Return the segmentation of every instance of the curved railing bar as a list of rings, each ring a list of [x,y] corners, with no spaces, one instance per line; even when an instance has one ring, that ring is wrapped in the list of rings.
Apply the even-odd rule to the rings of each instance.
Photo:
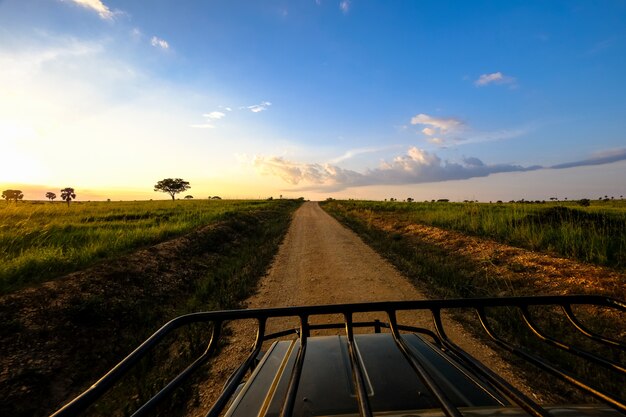
[[[145,415],[151,411],[157,404],[165,398],[179,385],[192,373],[208,359],[211,357],[217,346],[221,332],[221,325],[216,324],[213,328],[210,341],[204,353],[199,357],[182,372],[179,374],[147,402],[143,404],[140,408],[133,413],[131,417],[140,417]]]
[[[520,307],[524,321],[532,332],[545,343],[572,354],[590,361],[614,371],[626,375],[626,368],[619,364],[599,357],[589,352],[582,350],[551,337],[542,332],[532,318],[527,307]]]
[[[550,413],[494,372],[457,345],[448,337],[441,319],[441,313],[439,309],[435,309],[432,311],[435,328],[444,346],[453,352],[465,361],[468,366],[491,382],[494,386],[532,416],[539,417],[552,417]]]
[[[498,337],[488,323],[484,308],[480,306],[477,310],[480,322],[487,334],[500,346],[506,350],[523,358],[527,361],[544,370],[590,394],[622,412],[626,412],[626,404],[620,399],[608,394],[599,391],[568,373],[557,368],[547,362],[516,347]]]
[[[206,416],[209,417],[218,417],[237,388],[259,354],[263,344],[266,320],[264,317],[258,320],[257,334],[253,350],[244,362],[233,374],[228,380],[228,381],[222,392],[209,411]]]
[[[572,309],[570,304],[565,304],[561,306],[566,316],[571,324],[580,332],[589,338],[600,343],[626,351],[626,344],[614,339],[608,338],[593,332],[586,327],[580,321],[575,315]]]
[[[398,348],[403,354],[420,379],[433,396],[435,400],[439,403],[445,415],[449,417],[462,417],[461,413],[437,384],[420,361],[411,353],[410,349],[402,338],[397,327],[395,310],[387,311],[391,331],[394,340]]]

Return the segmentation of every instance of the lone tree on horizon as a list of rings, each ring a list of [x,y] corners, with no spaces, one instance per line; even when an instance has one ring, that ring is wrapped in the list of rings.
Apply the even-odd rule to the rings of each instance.
[[[171,179],[173,178],[167,178],[157,182],[157,183],[154,187],[154,191],[158,191],[168,193],[171,197],[174,202],[175,199],[175,195],[191,188],[190,183],[180,178]]]
[[[9,200],[13,200],[16,202],[19,200],[23,199],[24,195],[21,190],[14,190],[8,189],[10,190],[4,190],[2,193],[2,198],[3,198],[8,202]]]
[[[67,188],[61,189],[61,197],[63,200],[67,202],[68,207],[69,207],[71,200],[76,198],[76,195],[74,191],[74,188],[69,187],[65,187]]]
[[[55,193],[51,192],[46,192],[45,197],[46,195],[46,199],[47,197],[51,202],[57,197]]]

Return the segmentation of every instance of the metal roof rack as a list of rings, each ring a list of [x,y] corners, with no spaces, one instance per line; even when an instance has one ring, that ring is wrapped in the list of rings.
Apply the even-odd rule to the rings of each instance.
[[[298,307],[202,312],[177,317],[163,326],[87,390],[52,415],[56,417],[75,416],[83,412],[135,365],[167,335],[179,328],[195,323],[213,323],[210,340],[205,351],[136,411],[132,416],[145,416],[216,352],[224,322],[254,318],[258,323],[255,343],[249,356],[230,377],[221,394],[208,412],[207,417],[217,417],[222,413],[249,371],[253,370],[264,342],[291,335],[298,335],[299,345],[280,412],[280,417],[291,417],[293,412],[311,330],[344,328],[359,414],[365,417],[373,415],[367,392],[363,366],[357,355],[353,329],[368,327],[379,333],[383,327],[389,330],[398,349],[430,393],[446,416],[458,417],[463,415],[440,386],[423,360],[401,336],[400,331],[425,334],[449,356],[490,384],[494,389],[503,394],[514,404],[532,416],[551,416],[547,410],[513,386],[497,373],[470,355],[448,337],[442,318],[442,310],[470,309],[475,311],[486,334],[500,347],[605,403],[622,413],[626,413],[626,401],[591,385],[544,358],[502,338],[488,321],[487,308],[508,307],[519,309],[525,325],[539,341],[607,369],[617,375],[626,376],[626,369],[624,365],[581,349],[545,334],[533,319],[528,307],[541,306],[559,307],[573,331],[596,343],[626,353],[626,346],[623,342],[597,334],[587,328],[575,314],[572,307],[581,305],[600,307],[621,313],[626,312],[626,303],[609,297],[584,295],[568,296],[548,296],[384,302]],[[398,324],[396,312],[409,311],[430,311],[434,324],[434,330]],[[299,329],[288,329],[266,334],[266,320],[278,317],[296,317],[299,321]],[[388,321],[354,322],[354,313],[384,312]],[[343,316],[343,322],[326,324],[311,324],[310,317],[333,314]]]

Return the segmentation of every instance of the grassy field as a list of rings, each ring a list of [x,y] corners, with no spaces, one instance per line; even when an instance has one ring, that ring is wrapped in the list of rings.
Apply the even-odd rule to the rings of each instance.
[[[12,202],[0,204],[0,264],[0,294],[10,292],[28,285],[52,279],[62,274],[81,269],[95,261],[110,258],[138,247],[158,242],[182,234],[200,226],[220,220],[235,212],[249,212],[263,208],[267,208],[276,203],[268,201],[257,201],[198,200],[190,201],[92,202],[84,203],[80,202],[72,203],[69,207],[64,203]]]
[[[248,296],[267,269],[290,223],[292,213],[302,202],[294,200],[268,201],[201,201],[121,203],[87,203],[68,206],[27,204],[7,205],[4,213],[20,219],[23,238],[30,237],[31,244],[46,247],[31,236],[43,228],[56,230],[55,239],[48,238],[49,242],[72,249],[72,253],[80,252],[83,242],[92,242],[89,246],[102,245],[107,262],[99,262],[65,280],[57,280],[54,286],[34,286],[30,291],[14,291],[10,296],[0,297],[0,349],[3,353],[2,365],[11,364],[11,372],[0,376],[0,397],[8,399],[0,404],[0,415],[24,416],[48,414],[85,389],[161,325],[177,315],[195,311],[238,308],[241,300]],[[90,415],[129,415],[126,411],[155,393],[167,377],[175,375],[184,362],[205,348],[208,328],[204,327],[181,331],[151,355],[146,364],[126,377],[110,395],[98,402]],[[177,397],[173,407],[181,407],[195,391],[191,388]],[[79,267],[67,258],[67,264],[55,270],[55,274]],[[165,239],[164,244],[137,251],[132,248]],[[183,411],[168,408],[161,415],[179,415]],[[14,239],[12,244],[26,248],[24,240]],[[91,263],[100,258],[84,256],[82,262]],[[58,230],[68,226],[68,236],[64,238]],[[117,241],[121,242],[113,249],[106,247]],[[184,234],[180,238],[169,240],[176,234]]]
[[[522,203],[491,204],[483,203],[416,203],[353,201],[334,201],[326,204],[328,211],[342,212],[347,215],[390,215],[401,221],[424,224],[483,237],[487,237],[501,242],[537,251],[552,253],[590,263],[622,269],[626,268],[626,200],[592,202],[589,207],[583,207],[574,202],[534,204]]]

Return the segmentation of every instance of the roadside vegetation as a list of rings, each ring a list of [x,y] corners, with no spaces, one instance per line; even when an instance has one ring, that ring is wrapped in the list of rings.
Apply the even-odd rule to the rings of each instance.
[[[142,246],[153,244],[185,233],[195,228],[221,220],[235,212],[242,213],[266,209],[279,204],[266,201],[195,200],[191,201],[92,202],[75,202],[69,207],[63,202],[54,203],[32,202],[9,203],[0,204],[0,245],[3,249],[0,253],[0,294],[7,293],[23,287],[52,279],[69,272],[79,270],[99,260],[109,259]]]
[[[412,203],[349,201],[329,201],[322,204],[325,210],[361,236],[363,240],[391,262],[430,298],[460,298],[582,293],[607,295],[624,300],[626,296],[626,278],[624,274],[626,203],[622,202],[597,202],[588,207],[578,207],[573,204],[540,204]],[[540,342],[526,327],[518,310],[494,309],[489,315],[491,323],[505,339],[538,352],[573,373],[619,396],[626,397],[626,378],[597,367]],[[621,363],[626,359],[624,351],[598,347],[574,332],[571,326],[563,320],[554,320],[554,311],[539,309],[533,311],[534,318],[551,336]],[[513,356],[505,355],[510,362],[519,364],[528,381],[542,391],[557,393],[547,402],[590,400]],[[503,245],[487,243],[484,237],[498,241],[548,253],[566,255],[583,261],[607,264],[610,268],[585,268],[595,272],[594,278],[580,272],[559,282],[558,268],[584,268],[564,259],[540,259],[536,262],[519,261],[532,256]],[[586,325],[606,336],[624,339],[626,332],[623,315],[609,314],[602,310],[577,308],[576,312]],[[479,338],[490,343],[473,314],[468,312],[454,316]],[[491,250],[472,252],[478,246],[492,246]],[[432,226],[453,231],[439,233]]]
[[[395,221],[429,225],[496,240],[508,244],[532,250],[555,254],[589,263],[621,269],[626,268],[626,200],[596,201],[583,200],[587,205],[582,205],[576,202],[542,203],[451,203],[445,202],[423,203],[381,202],[367,201],[331,201],[326,206],[329,211],[347,216],[354,216],[366,219],[370,216],[386,216]]]
[[[46,416],[86,388],[165,322],[178,315],[196,311],[237,308],[255,287],[258,280],[265,272],[286,232],[293,212],[302,202],[294,200],[266,201],[175,201],[130,203],[74,203],[69,211],[65,205],[24,205],[10,210],[22,210],[22,228],[34,233],[37,228],[28,224],[40,222],[49,229],[69,227],[67,234],[75,237],[64,242],[76,252],[88,241],[106,240],[105,247],[119,241],[126,243],[106,252],[109,259],[43,285],[31,284],[27,290],[18,290],[0,297],[0,349],[3,353],[2,366],[11,371],[0,376],[0,396],[6,399],[0,408],[0,415],[24,416],[37,414]],[[170,374],[181,370],[182,364],[206,346],[208,330],[205,326],[182,331],[147,359],[140,368],[123,379],[115,390],[92,408],[92,415],[126,415],[135,405],[155,393]],[[181,407],[193,393],[193,389],[177,394],[174,407]],[[175,415],[174,409],[169,408],[162,415]],[[164,241],[148,248],[145,244]]]

